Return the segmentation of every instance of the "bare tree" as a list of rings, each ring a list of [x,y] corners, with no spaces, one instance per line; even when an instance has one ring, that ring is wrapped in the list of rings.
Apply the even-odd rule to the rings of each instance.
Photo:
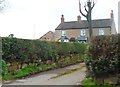
[[[4,0],[0,0],[0,11],[2,11],[4,7],[3,2],[4,4]]]
[[[0,0],[0,12],[4,11],[6,8],[7,6],[8,8],[8,4],[7,0]]]

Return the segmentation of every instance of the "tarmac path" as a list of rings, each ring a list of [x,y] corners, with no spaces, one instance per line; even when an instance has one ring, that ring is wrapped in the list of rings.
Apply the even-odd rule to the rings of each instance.
[[[82,81],[84,80],[85,76],[85,74],[86,68],[84,67],[81,69],[68,74],[64,75],[61,76],[56,78],[51,78],[56,76],[63,72],[65,72],[69,70],[78,68],[82,66],[86,66],[85,65],[84,63],[79,63],[74,65],[73,65],[62,68],[51,70],[44,72],[42,72],[36,75],[29,77],[30,78],[20,79],[16,80],[11,83],[5,84],[6,85],[76,85]]]

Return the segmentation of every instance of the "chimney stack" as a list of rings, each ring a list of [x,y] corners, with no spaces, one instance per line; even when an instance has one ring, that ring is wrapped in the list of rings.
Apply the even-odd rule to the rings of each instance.
[[[110,15],[111,19],[114,19],[114,14],[112,9]]]
[[[79,16],[81,15],[77,16],[77,21],[80,22],[81,22],[81,16]]]
[[[64,23],[64,15],[62,13],[61,18],[61,23]]]

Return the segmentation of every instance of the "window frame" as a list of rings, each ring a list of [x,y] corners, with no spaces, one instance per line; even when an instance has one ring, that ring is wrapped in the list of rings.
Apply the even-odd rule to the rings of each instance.
[[[61,36],[67,36],[66,33],[66,31],[64,30],[61,31]],[[63,32],[64,32],[64,33],[63,34]]]
[[[105,35],[105,31],[104,28],[99,28],[99,35]]]
[[[86,29],[80,29],[80,36],[86,36]]]

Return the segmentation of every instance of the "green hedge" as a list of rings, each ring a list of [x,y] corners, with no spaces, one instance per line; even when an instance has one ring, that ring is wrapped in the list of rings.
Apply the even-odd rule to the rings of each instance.
[[[16,67],[12,67],[13,69],[17,67],[19,69],[20,68],[21,70],[24,66],[25,68],[24,64],[30,65],[31,64],[35,66],[45,62],[48,60],[52,61],[52,63],[58,63],[60,59],[61,60],[62,60],[68,56],[72,55],[73,54],[81,54],[81,55],[85,52],[87,44],[83,43],[75,43],[69,42],[71,43],[59,42],[52,42],[46,41],[34,40],[20,39],[12,37],[3,37],[2,40],[2,54],[3,52],[2,59],[8,64],[6,65],[12,66],[16,66]]]
[[[120,68],[120,51],[119,47],[120,35],[112,35],[110,36],[97,36],[93,38],[90,44],[88,52],[88,58],[86,62],[87,67],[89,71],[89,74],[94,77],[100,77],[104,76],[102,77],[109,75],[107,74],[119,73],[120,69],[119,66]]]
[[[13,38],[5,37],[7,38],[2,38],[2,47],[3,55],[3,59],[8,62],[11,62],[15,60],[20,60],[24,61],[28,58],[33,59],[39,58],[43,60],[47,60],[51,59],[52,61],[52,58],[55,58],[62,55],[64,56],[70,54],[75,54],[75,53],[77,54],[84,53],[85,49],[86,51],[86,45],[88,44],[78,43],[73,43],[55,42],[40,41],[38,40],[28,40]]]

